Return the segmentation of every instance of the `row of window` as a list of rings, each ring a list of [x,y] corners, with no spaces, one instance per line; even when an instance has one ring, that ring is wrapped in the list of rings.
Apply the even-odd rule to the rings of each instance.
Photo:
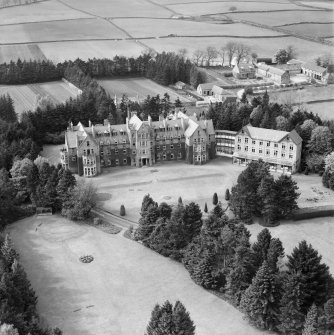
[[[115,162],[116,165],[119,165],[120,161],[119,159],[116,159]],[[107,165],[110,166],[111,166],[111,160],[107,160]],[[125,157],[123,160],[123,164],[127,164],[127,160]],[[101,164],[104,165],[105,163],[105,161],[103,160],[101,160]]]
[[[84,170],[84,175],[87,176],[94,176],[96,173],[96,169],[95,167],[89,168],[91,167],[85,167]]]
[[[199,162],[202,161],[206,161],[206,155],[195,155],[194,158],[194,160]]]
[[[196,152],[206,151],[206,147],[204,146],[200,147],[202,146],[195,146],[195,144],[193,149],[195,153]]]
[[[180,143],[176,146],[179,148],[183,147],[182,146],[182,144]],[[162,150],[166,150],[166,145],[163,145],[162,148]],[[174,145],[171,144],[170,147],[170,149],[174,149]],[[160,150],[160,146],[157,146],[156,149],[159,150]]]
[[[167,155],[165,154],[157,154],[157,160],[161,160],[161,157],[164,161],[165,160],[167,159]],[[181,159],[182,158],[182,154],[180,151],[177,156],[177,158]],[[174,159],[175,157],[175,155],[174,154],[170,154],[170,159]]]
[[[271,142],[269,141],[267,141],[266,144],[267,147],[269,147],[271,146]],[[282,149],[286,149],[286,144],[282,143],[281,145]],[[294,150],[294,146],[292,145],[290,145],[289,148],[290,151]],[[249,143],[249,138],[246,137],[244,142],[247,143]],[[259,141],[259,145],[261,146],[265,144],[264,143],[263,141]],[[277,148],[278,148],[278,143],[274,143],[274,147]],[[241,137],[238,137],[238,143],[241,143]],[[256,144],[256,140],[252,140],[252,144],[254,145]]]
[[[278,150],[274,150],[273,154],[275,155],[273,156],[278,156]],[[246,152],[250,151],[249,150],[248,146],[245,146],[244,151]],[[270,156],[270,150],[267,150],[265,151],[267,156]],[[258,152],[259,154],[263,154],[263,149],[259,149]],[[256,149],[254,148],[252,148],[251,151],[252,153],[256,153]],[[285,152],[282,152],[281,155],[281,157],[286,157],[286,156]],[[291,159],[293,158],[293,154],[290,153],[289,155],[289,159]],[[240,152],[241,149],[241,147],[239,144],[237,148]]]

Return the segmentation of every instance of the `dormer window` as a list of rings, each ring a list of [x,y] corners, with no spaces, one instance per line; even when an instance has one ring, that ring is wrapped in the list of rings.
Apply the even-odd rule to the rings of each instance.
[[[87,147],[89,147],[90,146],[90,142],[88,140],[86,143]]]

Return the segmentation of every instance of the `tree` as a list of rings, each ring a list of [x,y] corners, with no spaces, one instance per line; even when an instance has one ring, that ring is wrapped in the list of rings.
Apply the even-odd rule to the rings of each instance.
[[[122,204],[120,208],[120,216],[125,216],[126,213],[124,205]]]
[[[71,190],[76,184],[76,180],[71,171],[67,169],[65,170],[61,169],[58,173],[59,180],[56,189],[58,196],[59,202],[62,204],[66,202],[69,198]]]
[[[261,122],[263,118],[264,113],[263,112],[262,107],[261,105],[257,105],[259,106],[255,107],[250,115],[250,121],[253,127],[259,127]]]
[[[278,265],[278,261],[283,259],[284,255],[284,249],[281,241],[277,238],[272,238],[270,242],[269,248],[267,254],[267,259],[268,265],[271,269],[273,273],[278,273],[279,270]]]
[[[227,187],[225,194],[225,200],[228,201],[230,200],[230,192],[228,188]]]
[[[292,274],[286,276],[283,286],[282,290],[283,294],[280,303],[280,312],[279,319],[280,323],[278,327],[279,331],[284,334],[291,335],[298,335],[301,333],[303,326],[305,317],[301,310],[301,305],[302,295],[300,278],[299,274]]]
[[[207,213],[208,213],[208,209],[207,204],[205,201],[204,212]]]
[[[96,188],[90,183],[81,182],[69,190],[69,197],[63,205],[62,211],[62,215],[67,217],[72,220],[83,220],[88,218],[92,209],[96,206]]]
[[[313,154],[308,154],[305,159],[306,164],[310,171],[312,172],[316,172],[316,173],[322,170],[323,170],[324,163],[324,159],[323,155],[312,153]]]
[[[178,199],[178,204],[183,204],[182,198],[180,195]]]
[[[276,130],[287,131],[288,131],[289,127],[289,123],[288,119],[283,116],[277,116],[275,120],[276,122]]]
[[[217,193],[214,193],[213,197],[212,204],[216,206],[218,203],[218,197]]]
[[[302,335],[318,335],[317,323],[318,319],[318,313],[317,306],[314,304],[312,304],[307,314],[304,327],[302,333]]]
[[[205,56],[205,51],[198,49],[194,51],[193,56],[193,60],[196,65],[199,66],[203,65],[203,63]]]
[[[330,298],[324,305],[323,312],[319,315],[318,322],[319,333],[322,335],[332,335],[334,331],[334,298]]]
[[[249,46],[245,45],[242,43],[237,43],[235,49],[235,54],[237,62],[238,65],[242,59],[248,57],[251,51],[251,50]]]
[[[257,241],[254,243],[252,247],[253,251],[253,262],[255,269],[257,269],[261,266],[264,261],[267,261],[267,257],[270,245],[272,239],[270,231],[266,228],[265,227],[257,236]]]
[[[236,49],[237,47],[235,42],[231,41],[230,41],[225,45],[225,49],[227,53],[229,65],[231,68],[233,56],[235,55]]]
[[[207,82],[206,81],[206,76],[205,72],[204,72],[200,70],[195,66],[193,66],[190,71],[190,84],[196,89],[199,84]]]
[[[29,159],[28,158],[24,158],[21,160],[19,159],[15,160],[13,165],[10,171],[10,175],[11,174],[13,178],[18,177],[24,177],[28,175],[33,166],[33,162]]]
[[[177,97],[174,103],[174,105],[176,108],[180,108],[184,106],[183,105],[179,97]]]
[[[19,257],[13,246],[12,242],[8,234],[6,234],[3,242],[0,247],[0,253],[5,261],[8,267],[10,268],[16,259]]]
[[[183,222],[184,240],[189,242],[197,235],[198,235],[201,229],[202,225],[202,213],[198,204],[192,202],[185,206],[182,219]]]
[[[0,335],[19,335],[18,331],[12,326],[14,325],[3,324],[1,325],[0,326]]]
[[[217,58],[218,54],[218,52],[216,48],[212,46],[208,46],[206,49],[205,53],[206,65],[209,66],[210,66],[212,61]]]
[[[240,100],[241,103],[248,103],[247,95],[245,91],[245,89],[242,94],[242,96]]]
[[[277,63],[282,64],[286,64],[288,62],[289,58],[289,54],[287,50],[283,49],[279,49],[275,55],[275,59]]]
[[[319,126],[314,129],[313,129],[311,134],[311,138],[307,146],[310,152],[315,153],[322,155],[325,154],[325,155],[329,154],[332,150],[332,144],[333,136],[329,128],[325,126]]]
[[[325,158],[325,169],[329,171],[334,172],[334,150],[332,153],[328,154]]]
[[[147,327],[146,335],[195,335],[195,327],[193,322],[190,317],[189,313],[184,306],[180,301],[176,301],[174,306],[167,300],[161,307],[158,303],[154,308],[151,315],[151,318]]]
[[[275,277],[272,273],[266,261],[260,267],[252,281],[252,283],[246,290],[242,296],[240,306],[252,324],[262,329],[274,330],[277,324],[279,295],[277,282]]]
[[[172,207],[166,203],[164,202],[162,202],[158,207],[159,217],[164,218],[162,219],[166,220],[171,218],[172,211]]]
[[[316,305],[321,305],[325,303],[329,295],[332,291],[333,279],[329,271],[329,267],[325,264],[320,262],[322,258],[314,248],[304,240],[297,245],[299,246],[294,248],[292,254],[288,256],[288,261],[287,266],[289,274],[299,274],[300,276],[302,300],[301,301],[301,311],[305,314],[314,302]]]

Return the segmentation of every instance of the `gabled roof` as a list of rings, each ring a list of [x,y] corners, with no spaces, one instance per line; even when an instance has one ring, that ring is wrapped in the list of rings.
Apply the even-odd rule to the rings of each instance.
[[[185,83],[181,81],[178,81],[174,84],[177,85],[187,85]]]
[[[206,132],[210,135],[215,135],[215,131],[214,129],[212,120],[211,119],[209,120],[202,120],[198,121],[198,123],[202,129],[206,129]]]
[[[129,121],[129,125],[133,127],[136,131],[138,131],[142,125],[143,122],[140,120],[136,114],[134,114],[130,119]],[[124,125],[123,126],[124,128]]]
[[[253,65],[249,63],[239,63],[238,65],[237,63],[233,69],[234,72],[244,73],[253,72],[255,71],[255,69]]]
[[[303,64],[306,62],[301,60],[296,59],[292,59],[290,60],[285,64],[291,65],[292,64]]]
[[[196,130],[197,130],[199,126],[196,122],[191,119],[189,119],[188,126],[184,134],[187,137],[191,137]]]
[[[199,83],[198,88],[201,87],[202,90],[211,90],[215,84],[213,83],[203,83],[201,84],[200,85]]]
[[[250,138],[260,140],[278,142],[284,140],[288,135],[294,143],[298,145],[298,144],[302,142],[301,138],[295,130],[289,132],[270,129],[255,127],[254,127],[250,125],[245,125],[239,133],[243,130],[245,132],[249,135]]]
[[[270,72],[271,73],[282,76],[283,74],[287,73],[287,71],[282,69],[276,68],[278,67],[271,66],[261,63],[260,62],[257,66],[259,69]]]
[[[302,68],[316,72],[322,73],[326,71],[326,68],[324,68],[313,63],[309,62],[304,64],[303,63]]]
[[[76,148],[77,146],[77,136],[76,132],[69,130],[65,132],[66,140],[67,144],[69,148]]]

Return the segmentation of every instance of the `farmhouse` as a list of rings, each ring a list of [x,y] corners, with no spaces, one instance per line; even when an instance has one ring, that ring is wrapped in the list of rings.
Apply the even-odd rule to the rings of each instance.
[[[325,67],[317,66],[317,65],[313,63],[304,63],[301,68],[303,73],[309,77],[313,79],[321,81],[321,82],[329,84],[334,82],[333,74],[334,70],[332,65],[328,66],[327,70]]]
[[[302,73],[301,66],[303,65],[300,63],[295,63],[291,64],[280,64],[275,66],[275,67],[284,71],[288,71],[290,75],[296,75]]]
[[[273,66],[270,66],[262,63],[258,63],[260,64],[257,64],[257,75],[266,78],[268,78],[277,84],[289,84],[290,80],[290,76],[289,71],[280,69]]]
[[[302,139],[295,130],[289,132],[253,127],[250,125],[246,125],[236,134],[234,151],[233,156],[233,164],[246,164],[251,161],[261,159],[270,164],[271,170],[293,173],[299,169],[301,159]]]
[[[202,83],[204,84],[199,84],[197,88],[197,92],[202,96],[208,96],[212,95],[212,89],[215,84],[213,83]]]
[[[158,161],[184,160],[190,164],[203,164],[215,157],[215,135],[212,120],[197,120],[196,116],[189,117],[179,111],[171,121],[167,118],[160,121],[152,121],[150,117],[145,121],[141,121],[135,113],[126,119],[126,124],[118,125],[112,125],[106,120],[105,125],[92,125],[90,122],[89,127],[85,127],[79,122],[77,126],[70,125],[65,134],[65,146],[61,151],[61,162],[64,168],[68,169],[72,172],[87,177],[98,175],[104,167],[132,165],[137,167],[150,166]]]
[[[252,64],[246,63],[240,63],[235,65],[232,71],[234,77],[238,79],[245,79],[249,78],[251,79],[255,78],[255,68]]]

